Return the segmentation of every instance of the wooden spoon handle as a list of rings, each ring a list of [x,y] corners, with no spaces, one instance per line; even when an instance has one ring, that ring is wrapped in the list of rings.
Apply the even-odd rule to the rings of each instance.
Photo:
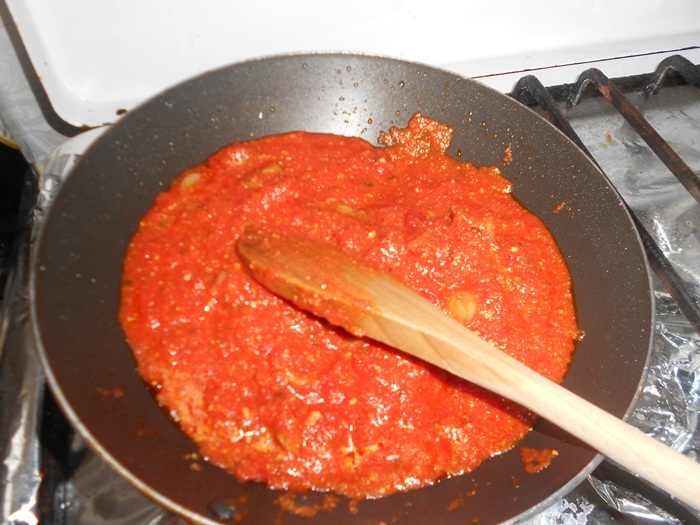
[[[353,275],[351,280],[355,286],[371,286],[378,311],[371,313],[358,325],[372,337],[407,352],[527,407],[590,445],[601,453],[695,508],[700,510],[700,464],[667,446],[535,372],[496,348],[445,314],[424,298],[391,278],[379,275],[372,277]]]
[[[238,242],[239,255],[254,276],[272,291],[290,300],[298,306],[358,335],[365,335],[406,352],[527,407],[593,447],[625,468],[643,477],[680,500],[700,510],[700,465],[532,370],[479,337],[417,293],[388,275],[379,273],[338,251],[314,243],[288,239],[280,234],[252,231]]]

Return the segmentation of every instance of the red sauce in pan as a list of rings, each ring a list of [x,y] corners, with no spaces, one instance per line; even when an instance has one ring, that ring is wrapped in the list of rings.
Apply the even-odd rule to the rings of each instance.
[[[470,471],[486,459],[514,446],[528,431],[533,421],[531,414],[494,395],[378,343],[357,338],[299,310],[267,291],[243,270],[236,254],[236,241],[247,224],[281,228],[298,237],[329,243],[395,276],[508,353],[554,381],[563,380],[578,335],[567,268],[553,240],[541,221],[518,204],[510,194],[511,185],[495,167],[479,167],[446,156],[452,129],[417,114],[406,127],[382,135],[383,148],[358,138],[298,132],[232,144],[179,176],[142,220],[125,259],[120,318],[144,380],[154,388],[157,398],[208,459],[244,480],[260,480],[279,488],[331,490],[354,498],[375,497],[428,484],[442,477]]]

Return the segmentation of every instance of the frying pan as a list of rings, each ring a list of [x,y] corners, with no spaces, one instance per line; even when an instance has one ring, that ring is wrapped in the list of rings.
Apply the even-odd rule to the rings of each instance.
[[[296,130],[360,136],[375,143],[380,131],[404,125],[416,111],[449,124],[455,131],[451,154],[479,165],[497,165],[515,185],[514,196],[549,226],[570,267],[580,324],[587,334],[579,345],[564,386],[622,418],[638,395],[650,348],[653,317],[650,277],[637,233],[617,194],[603,174],[570,141],[528,108],[478,83],[426,65],[373,56],[344,54],[306,54],[253,60],[209,72],[162,93],[124,117],[91,147],[57,194],[35,247],[31,285],[31,310],[37,344],[49,383],[67,416],[93,447],[120,473],[157,502],[195,522],[211,523],[241,519],[243,523],[365,524],[382,522],[463,524],[478,520],[485,524],[524,519],[571,491],[602,460],[596,453],[545,421],[538,423],[522,445],[555,449],[560,453],[550,467],[537,474],[525,474],[516,448],[488,461],[472,473],[447,479],[432,486],[379,499],[360,501],[354,509],[342,497],[336,509],[307,518],[281,513],[275,499],[281,494],[258,483],[243,483],[197,457],[195,445],[177,429],[140,379],[117,319],[121,267],[127,245],[142,215],[174,176],[231,142]],[[512,162],[504,163],[505,148],[512,150]],[[298,503],[319,500],[314,494]]]

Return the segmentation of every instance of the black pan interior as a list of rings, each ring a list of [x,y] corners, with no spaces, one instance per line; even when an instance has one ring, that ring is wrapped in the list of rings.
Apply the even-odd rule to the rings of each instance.
[[[174,176],[230,142],[300,129],[364,137],[374,143],[381,130],[404,125],[415,111],[447,123],[456,129],[451,153],[481,165],[498,165],[515,184],[515,196],[549,226],[564,253],[573,277],[580,323],[585,331],[565,386],[618,416],[624,415],[637,394],[650,346],[652,311],[649,274],[637,234],[615,191],[588,159],[555,129],[522,105],[477,83],[424,65],[364,55],[313,54],[270,58],[238,64],[200,76],[159,95],[122,119],[89,150],[57,195],[36,247],[32,280],[32,312],[39,350],[51,387],[72,422],[116,469],[162,504],[196,521],[216,521],[225,516],[212,510],[233,502],[244,523],[273,523],[279,518],[275,492],[254,483],[244,484],[191,455],[196,450],[163,413],[140,380],[117,320],[120,273],[125,250],[141,216]],[[556,448],[560,455],[547,470],[535,475],[525,474],[516,449],[489,461],[474,473],[442,481],[434,486],[377,500],[362,501],[352,513],[344,499],[333,513],[322,512],[313,519],[284,516],[282,523],[344,524],[391,523],[500,523],[542,506],[576,485],[597,462],[596,454],[543,421],[524,441],[528,446]],[[504,151],[511,146],[512,162],[503,166]]]

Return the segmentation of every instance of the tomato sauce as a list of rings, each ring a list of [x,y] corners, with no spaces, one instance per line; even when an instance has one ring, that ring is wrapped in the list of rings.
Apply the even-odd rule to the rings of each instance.
[[[278,488],[330,490],[353,498],[376,497],[429,484],[440,478],[474,470],[483,460],[513,447],[530,429],[534,416],[514,404],[386,346],[350,334],[300,310],[266,290],[241,267],[235,244],[247,225],[257,225],[330,244],[391,273],[486,339],[548,378],[560,382],[566,373],[578,334],[567,267],[549,232],[539,219],[524,209],[511,195],[512,184],[494,167],[478,167],[445,155],[453,130],[435,121],[416,114],[405,129],[392,129],[381,136],[382,148],[358,138],[297,132],[232,144],[178,176],[142,220],[128,250],[124,266],[120,319],[142,376],[184,432],[196,441],[204,457],[244,480],[258,480]]]

